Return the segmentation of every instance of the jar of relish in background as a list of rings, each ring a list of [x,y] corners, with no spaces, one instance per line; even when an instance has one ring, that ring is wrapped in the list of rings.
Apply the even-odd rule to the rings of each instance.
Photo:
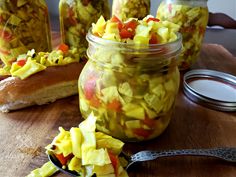
[[[110,10],[108,0],[60,0],[59,5],[60,26],[61,32],[61,36],[63,43],[67,44],[69,47],[75,50],[80,58],[85,56],[86,54],[85,53],[88,45],[86,40],[85,37],[88,30],[91,26],[94,21],[95,23],[102,14],[107,20],[110,16]]]
[[[49,19],[48,13],[48,9],[44,0],[1,0],[0,5],[0,57],[3,63],[1,64],[7,71],[7,67],[12,64],[11,63],[15,61],[18,55],[26,53],[29,50],[34,49],[38,52],[43,51],[51,51],[51,39]]]
[[[207,0],[163,0],[157,10],[157,18],[170,21],[181,26],[179,31],[182,35],[183,39],[183,48],[179,58],[179,62],[178,64],[180,70],[185,70],[190,68],[192,64],[196,61],[199,55],[203,38],[205,33],[206,27],[208,22],[208,18],[209,14],[208,13]]]
[[[121,19],[123,21],[127,20],[129,18],[135,18],[142,19],[146,16],[150,14],[150,0],[113,0],[112,9],[112,15],[114,15]]]

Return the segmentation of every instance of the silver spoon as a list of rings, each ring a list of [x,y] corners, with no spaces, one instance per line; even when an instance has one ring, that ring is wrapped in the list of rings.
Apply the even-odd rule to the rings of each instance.
[[[121,152],[120,157],[122,157],[126,159],[128,163],[127,167],[126,165],[126,170],[133,164],[137,162],[142,162],[147,161],[154,160],[161,157],[182,156],[200,156],[213,157],[230,162],[236,162],[236,148],[232,148],[224,147],[226,148],[222,148],[202,149],[192,149],[172,150],[163,150],[157,151],[149,150],[141,151],[132,155],[128,155],[126,154],[127,153]],[[51,153],[50,155],[49,153],[48,157],[51,162],[61,171],[69,175],[74,176],[78,176],[77,172],[70,171],[66,169],[62,169],[61,165],[60,164]]]

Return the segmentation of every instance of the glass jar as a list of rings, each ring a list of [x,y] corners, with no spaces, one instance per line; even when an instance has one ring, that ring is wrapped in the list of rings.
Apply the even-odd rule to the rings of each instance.
[[[175,98],[177,94],[179,86],[179,73],[176,60],[182,46],[181,39],[181,35],[178,35],[178,39],[173,42],[165,44],[139,45],[116,42],[103,39],[93,35],[89,31],[87,38],[89,45],[87,52],[89,59],[82,71],[79,80],[78,86],[79,90],[80,110],[85,119],[92,111],[97,117],[97,128],[98,130],[124,141],[140,141],[155,138],[163,132],[169,123],[174,106]]]
[[[1,0],[0,5],[0,57],[5,66],[9,65],[14,61],[15,61],[18,55],[25,53],[30,49],[34,49],[38,52],[43,51],[51,51],[51,39],[48,9],[44,0],[22,0],[24,1],[16,0]]]
[[[176,24],[180,25],[180,30],[178,31],[182,34],[183,40],[183,49],[180,55],[178,64],[180,70],[189,69],[191,66],[197,59],[200,53],[201,45],[205,32],[208,21],[208,15],[207,0],[164,0],[158,8],[157,13],[157,18],[164,20],[168,20]]]
[[[150,15],[150,0],[113,0],[112,9],[112,15],[114,15],[118,17],[122,21],[124,21],[130,18],[135,18],[142,19],[148,15],[149,13]]]
[[[63,42],[72,48],[77,49],[77,53],[79,54],[81,58],[85,56],[87,47],[88,45],[85,37],[88,30],[91,27],[92,23],[97,21],[102,14],[105,19],[108,19],[110,16],[110,10],[108,0],[60,0],[59,5],[60,26],[61,30],[61,37]]]

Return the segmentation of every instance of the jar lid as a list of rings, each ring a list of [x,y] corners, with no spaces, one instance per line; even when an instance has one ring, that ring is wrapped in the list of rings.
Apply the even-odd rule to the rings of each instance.
[[[184,81],[184,92],[187,97],[191,100],[197,103],[210,108],[222,111],[236,111],[236,77],[232,75],[217,71],[212,70],[200,69],[195,69],[197,70],[192,70],[184,74],[183,83]]]

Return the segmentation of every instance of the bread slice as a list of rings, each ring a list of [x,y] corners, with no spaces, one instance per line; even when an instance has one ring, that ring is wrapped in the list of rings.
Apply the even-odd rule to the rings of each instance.
[[[80,62],[73,63],[66,65],[49,67],[45,70],[35,74],[23,80],[16,77],[9,77],[0,81],[0,111],[4,112],[8,112],[11,110],[15,110],[19,109],[33,105],[40,105],[56,101],[58,99],[74,95],[78,93],[78,79],[81,71],[86,61],[79,63]]]

